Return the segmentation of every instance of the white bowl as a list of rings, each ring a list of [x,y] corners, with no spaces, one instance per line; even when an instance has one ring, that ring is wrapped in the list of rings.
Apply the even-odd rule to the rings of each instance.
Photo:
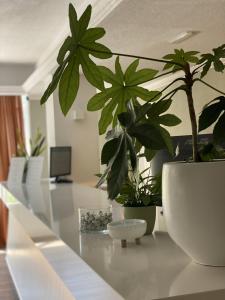
[[[144,235],[146,231],[147,227],[147,224],[145,220],[137,219],[127,219],[123,220],[109,223],[107,226],[108,232],[109,230],[109,235],[114,239],[125,240],[138,239]]]

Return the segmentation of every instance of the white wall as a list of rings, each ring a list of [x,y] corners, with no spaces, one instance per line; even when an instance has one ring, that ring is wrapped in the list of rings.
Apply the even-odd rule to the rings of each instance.
[[[32,72],[34,69],[34,65],[28,64],[23,64],[1,63],[0,66],[0,86],[18,86],[22,85],[27,78]]]
[[[99,152],[98,129],[97,127],[98,113],[91,112],[87,112],[86,107],[88,101],[97,91],[87,83],[83,76],[81,76],[79,92],[75,103],[66,117],[62,114],[58,99],[58,92],[54,92],[54,107],[55,129],[55,136],[56,146],[65,146],[72,145],[72,176],[75,181],[80,182],[92,182],[97,180],[94,174],[99,173]],[[73,110],[76,110],[76,107],[84,111],[85,115],[83,120],[72,120],[71,115]]]

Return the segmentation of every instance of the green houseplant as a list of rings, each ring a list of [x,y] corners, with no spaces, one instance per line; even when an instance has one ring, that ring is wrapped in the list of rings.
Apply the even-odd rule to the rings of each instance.
[[[46,148],[45,143],[45,138],[42,134],[39,128],[37,128],[36,134],[33,140],[31,138],[30,141],[30,152],[28,151],[24,142],[24,140],[21,134],[21,132],[17,132],[17,141],[18,139],[17,147],[17,151],[16,156],[19,157],[25,157],[26,161],[24,171],[23,178],[23,182],[26,182],[28,168],[28,164],[31,157],[37,157],[42,155]],[[41,165],[43,162],[40,161]]]
[[[128,176],[121,188],[119,196],[116,197],[116,201],[124,206],[124,217],[127,219],[143,219],[147,222],[147,227],[146,234],[151,234],[154,228],[156,215],[156,205],[161,206],[161,173],[157,176],[150,176],[150,166],[144,170],[140,172],[128,172]]]
[[[135,172],[137,165],[137,157],[141,152],[149,161],[158,150],[165,148],[172,154],[174,150],[169,134],[165,127],[177,125],[180,121],[176,116],[165,113],[172,103],[174,95],[180,92],[185,93],[187,101],[192,131],[192,144],[193,152],[192,163],[178,164],[182,169],[202,166],[202,173],[195,179],[197,183],[194,187],[196,194],[204,200],[205,194],[198,193],[198,179],[203,178],[209,167],[213,167],[215,163],[204,162],[198,142],[198,133],[214,124],[213,133],[213,145],[217,144],[224,140],[225,120],[225,93],[203,80],[211,67],[217,72],[223,72],[224,66],[222,60],[225,56],[225,44],[213,49],[212,53],[201,54],[197,51],[187,51],[175,49],[174,53],[166,55],[161,59],[112,52],[105,46],[97,42],[105,33],[104,28],[88,28],[91,15],[91,6],[88,6],[79,20],[74,7],[70,3],[69,10],[69,18],[71,35],[67,37],[60,50],[57,58],[58,66],[53,76],[52,81],[46,90],[41,100],[42,104],[46,102],[51,93],[59,86],[59,100],[63,114],[67,114],[76,97],[79,86],[79,68],[81,67],[84,75],[89,83],[100,91],[90,99],[88,105],[88,110],[93,111],[101,110],[101,117],[99,121],[99,133],[104,134],[108,128],[112,128],[102,152],[102,163],[106,165],[106,171],[101,178],[100,183],[105,179],[107,180],[109,199],[115,199],[120,193],[123,185],[127,180],[130,169]],[[224,255],[217,260],[211,257],[212,253],[201,256],[200,252],[207,248],[204,243],[204,249],[190,250],[191,238],[187,238],[185,242],[181,241],[182,232],[174,233],[173,224],[168,231],[178,244],[196,260],[202,263],[217,264],[225,264],[225,259]],[[207,104],[203,109],[198,122],[194,106],[193,87],[196,83],[218,92],[218,96]],[[160,91],[150,91],[140,85],[162,76],[167,76],[172,73],[177,73],[177,77]],[[162,63],[163,71],[159,74],[157,70],[146,68],[137,70],[140,59]],[[167,194],[170,195],[175,182],[170,182],[170,190],[167,183],[172,173],[167,171],[163,175],[163,192],[165,203],[170,202],[171,196],[167,202]],[[103,60],[117,55],[114,72],[104,66],[99,66],[93,61],[93,57]],[[121,70],[120,57],[135,58],[125,71]],[[169,225],[171,219],[178,219],[166,205],[166,216]],[[183,218],[188,220],[191,215],[185,215],[185,204],[181,208]],[[212,234],[207,242],[218,244],[214,239]],[[186,189],[181,187],[179,197],[183,197],[182,191]],[[167,169],[176,168],[176,164],[170,165]],[[194,171],[189,174],[190,178],[198,172]],[[208,178],[204,178],[205,182],[208,188]],[[197,208],[196,214],[200,213],[200,208]],[[182,224],[175,224],[182,229]],[[199,199],[193,199],[195,203]],[[201,230],[197,233],[201,235]],[[119,126],[119,130],[115,130]],[[189,232],[186,236],[190,236]]]

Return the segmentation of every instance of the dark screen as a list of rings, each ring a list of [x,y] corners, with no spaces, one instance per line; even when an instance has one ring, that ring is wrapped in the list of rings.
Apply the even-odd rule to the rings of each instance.
[[[182,136],[176,136],[172,137],[172,141],[174,146],[174,150],[177,147],[179,147],[179,154],[175,157],[171,157],[167,150],[161,150],[157,152],[151,163],[151,165],[152,175],[156,175],[160,173],[162,170],[163,165],[165,162],[178,161],[184,161],[189,160],[192,156],[192,136],[190,135],[186,135]],[[211,134],[201,134],[203,135],[199,135],[199,143],[202,144],[206,143],[211,142],[213,138]]]
[[[66,175],[70,175],[71,173],[71,147],[51,147],[50,150],[50,177],[54,177]]]

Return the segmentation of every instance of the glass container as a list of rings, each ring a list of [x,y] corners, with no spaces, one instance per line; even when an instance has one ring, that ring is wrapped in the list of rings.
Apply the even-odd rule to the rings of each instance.
[[[79,228],[81,232],[106,232],[108,223],[112,222],[112,211],[111,207],[107,207],[109,208],[103,208],[99,209],[95,208],[87,209],[89,208],[79,208]]]

